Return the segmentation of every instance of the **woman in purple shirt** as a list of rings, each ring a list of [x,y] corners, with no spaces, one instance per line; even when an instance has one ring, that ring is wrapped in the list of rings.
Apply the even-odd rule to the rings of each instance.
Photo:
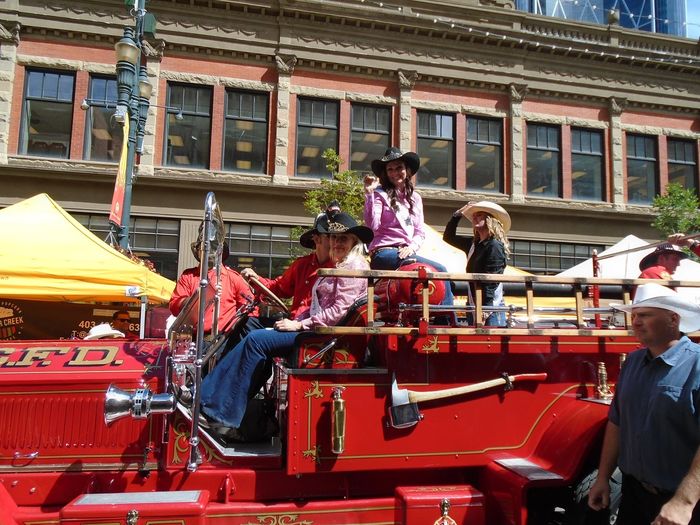
[[[414,152],[402,153],[399,148],[390,147],[382,158],[374,160],[371,165],[376,177],[365,178],[365,197],[364,220],[374,233],[374,238],[369,246],[372,269],[389,270],[398,269],[407,259],[431,265],[439,272],[447,271],[444,265],[417,255],[417,253],[425,239],[424,221],[422,199],[414,189],[412,178],[420,166],[420,157]],[[445,297],[442,304],[453,305],[453,295],[449,281],[445,287]]]
[[[273,358],[286,356],[293,350],[296,337],[303,331],[309,331],[318,326],[332,326],[340,321],[355,301],[366,294],[367,280],[348,277],[320,277],[316,282],[312,291],[311,307],[299,314],[296,319],[283,319],[276,322],[273,329],[255,330],[242,339],[215,367],[202,383],[201,410],[208,426],[226,438],[235,440],[239,437],[237,430],[244,416],[249,399],[257,394],[267,378],[264,372]],[[350,215],[341,212],[329,219],[327,230],[319,223],[319,233],[330,234],[331,256],[336,262],[336,268],[356,270],[369,269],[364,253],[364,244],[372,242],[373,234],[369,228],[359,225]]]

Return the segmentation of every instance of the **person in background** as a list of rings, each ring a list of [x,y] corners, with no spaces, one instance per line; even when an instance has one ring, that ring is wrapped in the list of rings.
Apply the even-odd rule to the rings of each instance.
[[[440,272],[445,272],[447,267],[437,262],[421,257],[417,253],[425,239],[423,208],[422,200],[419,193],[415,191],[412,178],[420,167],[420,157],[414,152],[402,153],[399,148],[390,147],[382,158],[374,160],[371,164],[374,175],[365,178],[365,197],[364,222],[374,233],[374,238],[369,247],[371,269],[394,270],[408,260],[428,264]],[[453,305],[453,294],[450,283],[446,281],[443,305]]]
[[[616,524],[621,525],[700,524],[700,511],[695,510],[700,494],[700,347],[683,334],[700,329],[700,306],[678,295],[675,291],[657,284],[640,285],[632,305],[610,305],[615,308],[632,314],[632,326],[635,336],[645,347],[630,354],[621,370],[609,412],[597,477],[589,492],[588,505],[595,510],[607,508],[610,503],[610,478],[617,466],[622,472],[622,497]]]
[[[507,211],[498,204],[488,201],[473,202],[468,201],[466,205],[454,212],[444,231],[443,240],[449,244],[467,253],[466,273],[480,273],[503,274],[506,266],[506,261],[510,253],[509,243],[506,235],[511,225],[511,220]],[[489,282],[483,284],[483,306],[503,306],[503,287],[501,283]],[[490,312],[484,311],[484,325],[489,326],[505,326],[505,312]],[[462,217],[466,218],[472,223],[473,233],[471,237],[457,235],[456,230]],[[477,283],[469,282],[469,302],[473,305]]]
[[[639,268],[641,272],[638,278],[643,279],[672,279],[673,274],[679,265],[681,260],[689,256],[673,244],[666,243],[657,247],[654,251],[642,258],[639,264]]]
[[[131,330],[131,319],[129,311],[125,309],[121,309],[113,312],[111,326],[115,329],[123,333],[127,339],[134,340],[139,338],[138,334],[132,331]]]
[[[700,257],[700,241],[696,238],[687,238],[686,239],[687,235],[682,233],[676,233],[668,236],[667,240],[670,244],[679,246],[684,247],[688,247],[696,256]]]
[[[205,420],[203,424],[227,439],[235,440],[240,439],[238,429],[244,417],[248,400],[257,394],[269,375],[269,365],[274,357],[286,357],[293,349],[297,336],[318,326],[333,326],[343,318],[355,301],[366,294],[367,280],[348,277],[322,277],[317,280],[313,288],[311,305],[294,319],[283,319],[276,322],[274,329],[256,330],[250,333],[235,346],[203,381],[201,410]],[[341,212],[329,219],[327,229],[319,224],[319,232],[330,234],[331,256],[337,268],[352,270],[367,270],[368,266],[364,253],[366,243],[371,242],[373,234],[369,228],[358,225],[350,215]]]
[[[257,279],[278,297],[283,299],[292,298],[290,313],[293,318],[310,307],[312,290],[317,278],[317,269],[334,267],[335,263],[330,256],[330,236],[325,233],[320,233],[319,229],[327,229],[329,218],[340,212],[340,205],[334,200],[327,208],[325,212],[317,216],[311,229],[302,234],[299,241],[302,246],[314,250],[310,254],[297,258],[279,277],[272,279],[259,276],[252,268],[246,268],[241,271],[241,275],[248,280],[252,277]]]
[[[234,317],[238,309],[248,304],[253,298],[252,291],[240,274],[222,263],[220,285],[221,291],[218,324],[219,331],[225,329]],[[170,312],[174,315],[178,315],[188,298],[199,289],[200,280],[200,260],[201,247],[203,240],[203,224],[200,225],[198,238],[191,246],[192,253],[199,263],[196,267],[186,269],[179,277],[169,303]],[[216,270],[213,266],[215,254],[210,253],[208,278],[210,283],[216,283]],[[213,324],[213,309],[211,306],[207,311],[204,323],[204,332],[210,332]],[[224,244],[222,260],[226,260],[229,254],[228,246]]]

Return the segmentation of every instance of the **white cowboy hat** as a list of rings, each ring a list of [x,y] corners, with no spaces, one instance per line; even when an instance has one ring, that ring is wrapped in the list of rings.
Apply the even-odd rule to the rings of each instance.
[[[88,333],[84,338],[84,340],[89,340],[109,338],[124,338],[125,334],[115,329],[108,323],[103,323],[94,326],[90,329]]]
[[[681,296],[670,288],[654,283],[639,286],[636,291],[634,300],[632,304],[617,304],[611,303],[610,306],[618,310],[631,313],[636,308],[640,308],[644,307],[665,309],[677,313],[680,317],[680,331],[686,333],[692,332],[700,329],[700,305],[692,302]]]
[[[473,223],[473,215],[478,212],[484,212],[498,219],[501,223],[505,232],[509,232],[511,225],[511,220],[509,214],[504,208],[497,204],[489,201],[479,201],[469,206],[462,212],[463,216]]]

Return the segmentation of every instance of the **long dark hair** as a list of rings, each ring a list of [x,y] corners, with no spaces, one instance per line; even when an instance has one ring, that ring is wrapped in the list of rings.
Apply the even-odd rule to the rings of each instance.
[[[379,179],[380,185],[390,198],[390,205],[393,210],[398,210],[398,207],[396,203],[396,196],[397,192],[396,188],[389,179],[386,173],[386,164],[383,170],[380,174]],[[405,181],[405,195],[409,210],[409,215],[412,215],[413,209],[412,195],[414,191],[414,187],[411,180],[413,175],[408,166],[404,162],[404,166],[408,174]]]

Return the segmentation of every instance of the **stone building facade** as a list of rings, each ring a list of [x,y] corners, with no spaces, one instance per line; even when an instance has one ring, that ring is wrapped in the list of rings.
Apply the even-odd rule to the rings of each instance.
[[[255,266],[260,273],[279,273],[289,255],[291,226],[312,223],[302,207],[303,194],[324,176],[320,152],[327,145],[337,150],[348,168],[368,171],[370,162],[387,144],[419,152],[426,168],[417,177],[428,223],[440,232],[452,212],[467,200],[488,199],[501,203],[511,214],[514,265],[549,274],[585,259],[592,249],[610,245],[629,233],[653,241],[651,199],[672,180],[697,189],[700,134],[700,44],[687,39],[541,17],[515,10],[511,0],[411,0],[394,4],[367,1],[269,0],[151,0],[146,7],[157,19],[156,35],[145,38],[149,80],[154,86],[132,204],[134,251],[147,253],[170,278],[192,262],[189,245],[195,235],[206,191],[215,191],[229,228],[234,266]],[[119,127],[109,118],[114,98],[114,44],[133,19],[122,4],[87,0],[62,5],[25,0],[2,0],[0,8],[0,208],[44,191],[96,232],[104,233],[116,172]],[[80,108],[83,98],[92,101],[87,111]]]

